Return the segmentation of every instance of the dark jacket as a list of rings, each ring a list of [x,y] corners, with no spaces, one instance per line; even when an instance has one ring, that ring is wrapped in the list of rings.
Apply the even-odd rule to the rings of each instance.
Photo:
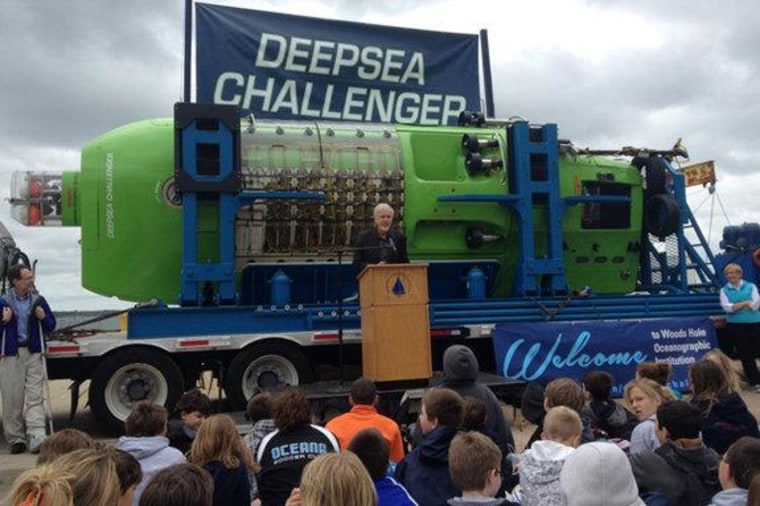
[[[172,419],[168,421],[167,428],[167,436],[170,442],[170,446],[176,448],[184,454],[187,455],[190,450],[197,432],[187,427],[180,419]]]
[[[479,371],[479,365],[477,359],[471,349],[463,345],[452,345],[445,350],[443,358],[443,369],[444,377],[442,386],[455,391],[463,397],[472,397],[483,401],[486,407],[486,428],[489,432],[497,437],[497,445],[501,448],[515,448],[514,439],[501,407],[501,403],[496,396],[487,386],[477,382]]]
[[[687,449],[678,448],[672,441],[667,441],[654,451],[646,451],[629,456],[632,469],[641,494],[658,491],[666,495],[672,506],[696,506],[709,504],[711,499],[721,488],[718,478],[718,456],[715,451],[703,445],[697,448]]]
[[[692,400],[691,403],[699,408],[704,413],[704,420],[701,428],[703,443],[722,455],[735,441],[744,436],[760,438],[760,432],[758,428],[758,422],[748,409],[743,400],[737,392],[719,398],[717,402],[710,407],[707,401]]]
[[[611,400],[607,401],[592,401],[586,404],[581,412],[582,416],[588,419],[593,428],[604,433],[609,438],[617,438],[630,440],[633,429],[639,422],[635,415],[619,404]],[[602,436],[597,433],[597,437]]]
[[[387,475],[374,482],[378,498],[377,506],[419,506],[409,494],[407,490],[399,483],[395,479],[388,476]]]
[[[247,467],[242,464],[235,469],[227,469],[221,462],[213,461],[202,466],[212,475],[214,481],[213,498],[213,506],[249,506],[251,502],[250,495],[250,484]]]
[[[259,490],[259,496],[264,506],[280,506],[285,504],[293,488],[298,486],[303,470],[307,464],[321,454],[341,451],[338,442],[334,435],[323,427],[310,424],[305,424],[286,432],[274,431],[266,435],[260,442],[256,456],[256,460],[261,467],[260,474],[256,477]]]
[[[381,245],[381,239],[376,229],[372,228],[361,232],[356,238],[354,242],[354,247],[357,248],[354,252],[352,266],[357,277],[368,264],[377,264],[383,261],[390,264],[409,263],[406,239],[404,235],[397,231],[391,230],[388,235],[388,245]]]
[[[54,315],[46,301],[43,297],[37,294],[31,294],[32,300],[27,330],[28,334],[27,338],[29,345],[29,351],[32,353],[39,353],[43,351],[44,341],[42,333],[52,332],[56,326],[56,320]],[[5,324],[0,323],[0,355],[13,356],[18,356],[18,339],[17,318],[15,310],[13,316],[9,322]],[[7,294],[0,298],[0,314],[5,306],[13,309],[13,305],[10,301],[11,294]],[[43,307],[45,314],[45,318],[40,320],[34,316],[34,311],[37,306]]]
[[[455,486],[451,477],[448,464],[448,452],[451,441],[457,432],[456,428],[448,426],[439,426],[424,437],[423,441],[397,465],[395,478],[404,486],[417,503],[426,506],[446,506],[448,500],[461,495],[461,491]]]

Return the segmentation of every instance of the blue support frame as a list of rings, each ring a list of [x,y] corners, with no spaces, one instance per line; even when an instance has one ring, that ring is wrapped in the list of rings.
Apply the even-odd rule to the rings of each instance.
[[[517,296],[534,295],[559,295],[568,293],[562,250],[563,245],[562,220],[564,208],[559,193],[559,177],[557,128],[556,124],[546,124],[539,127],[532,127],[526,122],[516,122],[508,128],[511,167],[513,171],[513,192],[517,194],[518,199],[514,208],[519,220],[520,260],[516,271],[515,290]],[[535,249],[535,229],[533,217],[534,200],[543,200],[546,206],[546,254],[542,257],[538,257]]]
[[[202,284],[211,283],[215,286],[215,303],[225,305],[236,304],[236,284],[234,265],[234,224],[238,203],[235,193],[239,186],[226,184],[231,179],[237,179],[237,151],[239,144],[239,131],[233,131],[220,121],[215,129],[200,129],[196,119],[183,126],[179,134],[182,175],[192,181],[191,191],[183,192],[183,266],[181,274],[181,305],[199,305],[204,303],[204,294],[199,288]],[[218,237],[217,261],[198,258],[198,239],[200,199],[196,190],[200,187],[204,188],[204,200],[212,200],[218,211],[217,227]],[[208,174],[198,163],[198,151],[201,146],[216,147],[218,170]]]
[[[208,261],[204,262],[198,260],[197,231],[199,227],[198,214],[199,205],[197,193],[188,193],[183,195],[183,267],[181,273],[181,305],[198,305],[202,303],[203,295],[199,289],[200,284],[208,282],[216,283],[216,303],[227,305],[236,303],[236,289],[234,265],[234,219],[238,206],[238,202],[234,195],[226,194],[220,194],[216,204],[219,210],[218,228],[219,246],[218,252],[219,262]]]
[[[717,315],[723,314],[718,298],[713,294],[663,294],[634,296],[515,298],[508,299],[442,302],[430,302],[429,309],[431,330],[464,326],[516,322],[563,321],[652,318]],[[182,336],[186,337],[251,334],[268,334],[280,336],[290,332],[312,332],[335,331],[340,317],[346,330],[360,329],[360,307],[355,304],[318,304],[280,308],[268,306],[248,306],[169,308],[147,308],[131,310],[128,314],[128,335],[130,339],[140,339]],[[461,335],[467,336],[466,328]]]
[[[561,198],[559,188],[559,163],[557,129],[555,123],[532,127],[526,122],[517,122],[508,127],[509,141],[510,195],[446,195],[438,197],[438,202],[494,202],[514,212],[519,220],[519,255],[514,284],[513,297],[567,295],[568,290],[564,267],[562,222],[565,211],[570,207],[581,203],[600,202],[630,202],[630,198],[623,196],[572,196]],[[535,248],[535,230],[533,218],[533,202],[536,197],[543,198],[547,212],[546,234],[547,254],[542,258],[537,258]]]

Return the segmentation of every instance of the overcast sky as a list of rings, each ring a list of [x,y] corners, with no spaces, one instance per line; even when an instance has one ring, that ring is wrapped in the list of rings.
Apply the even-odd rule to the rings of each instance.
[[[648,1],[581,0],[376,2],[372,1],[238,1],[213,2],[269,11],[432,30],[472,33],[488,29],[497,117],[522,116],[535,123],[557,122],[561,138],[571,138],[577,146],[612,149],[627,145],[666,149],[681,136],[694,161],[715,160],[718,174],[717,197],[698,187],[688,191],[703,230],[716,247],[725,225],[760,221],[760,209],[756,196],[760,188],[760,173],[754,169],[760,150],[756,127],[760,117],[760,3],[748,0],[716,2],[704,0]],[[92,309],[127,307],[127,303],[93,295],[80,288],[79,229],[28,229],[11,220],[7,200],[11,172],[19,170],[63,171],[79,168],[79,149],[94,137],[135,120],[172,115],[172,105],[182,97],[184,0],[133,0],[122,2],[95,0],[0,0],[0,220],[12,233],[18,246],[38,261],[38,286],[56,309]]]

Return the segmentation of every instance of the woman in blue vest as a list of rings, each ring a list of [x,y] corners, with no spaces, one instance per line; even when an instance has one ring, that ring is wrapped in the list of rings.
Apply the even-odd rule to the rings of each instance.
[[[733,263],[726,265],[723,272],[727,282],[720,292],[720,303],[726,313],[727,329],[729,337],[735,345],[741,361],[748,382],[754,391],[760,393],[760,375],[755,360],[760,344],[760,298],[757,287],[752,283],[742,279],[743,270],[740,265]]]

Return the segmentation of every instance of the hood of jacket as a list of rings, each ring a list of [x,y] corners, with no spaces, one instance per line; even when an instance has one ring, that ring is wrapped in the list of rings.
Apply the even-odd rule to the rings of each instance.
[[[121,436],[118,441],[117,447],[129,453],[138,460],[141,460],[155,455],[169,446],[169,439],[163,436],[143,437],[137,437]]]
[[[544,484],[557,481],[561,470],[566,459],[575,449],[557,442],[549,440],[543,440],[534,442],[530,449],[525,451],[520,461],[520,481],[528,481],[534,484]]]
[[[717,470],[718,466],[718,456],[715,451],[703,445],[699,447],[695,448],[684,449],[677,446],[671,441],[666,441],[663,445],[655,450],[670,466],[679,471],[688,475],[690,474],[696,476],[702,484],[708,488],[715,488],[720,489]]]
[[[456,428],[448,426],[439,426],[425,436],[419,446],[419,451],[420,461],[429,466],[434,467],[448,467],[448,452],[451,441],[458,431]]]
[[[637,485],[628,458],[623,451],[611,442],[592,442],[580,446],[568,456],[560,474],[560,488],[568,506],[644,506],[643,501],[639,498]]]
[[[629,418],[624,407],[613,401],[605,402],[593,401],[589,403],[589,410],[583,412],[588,415],[593,412],[593,416],[590,416],[591,419],[600,421],[611,427],[624,427],[628,422]]]
[[[445,350],[443,357],[443,362],[444,384],[459,384],[472,382],[476,381],[479,371],[479,365],[477,359],[471,349],[463,345],[452,345]]]
[[[712,499],[709,506],[745,506],[747,503],[748,490],[739,488],[732,488],[718,492]]]

